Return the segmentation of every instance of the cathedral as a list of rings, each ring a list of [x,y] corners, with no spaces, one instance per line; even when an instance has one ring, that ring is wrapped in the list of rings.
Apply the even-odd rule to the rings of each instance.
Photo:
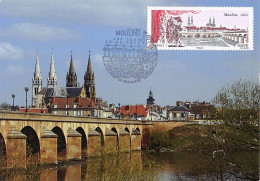
[[[84,76],[84,86],[80,88],[77,79],[77,75],[74,69],[74,66],[72,54],[71,55],[70,66],[66,76],[66,88],[57,86],[58,81],[55,69],[53,51],[51,55],[50,70],[47,79],[47,84],[46,88],[42,88],[42,78],[40,69],[38,52],[37,50],[35,69],[32,79],[32,107],[37,107],[37,108],[41,107],[44,102],[43,99],[48,97],[69,98],[76,99],[74,98],[81,99],[84,103],[84,100],[82,99],[95,100],[96,96],[95,83],[95,78],[93,70],[92,72],[90,53],[89,54],[87,69]],[[90,104],[94,101],[86,101]],[[93,105],[90,105],[87,107],[93,107]],[[75,104],[76,100],[72,103]],[[68,106],[70,105],[65,105]],[[71,105],[74,106],[76,105]]]

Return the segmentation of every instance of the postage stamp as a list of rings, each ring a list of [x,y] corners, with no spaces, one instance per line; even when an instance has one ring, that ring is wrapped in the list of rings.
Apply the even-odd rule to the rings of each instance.
[[[252,7],[147,7],[147,33],[151,35],[151,43],[157,46],[157,50],[253,50],[254,32],[254,28],[253,23],[254,19]],[[149,49],[149,42],[147,45],[147,49]]]
[[[120,81],[126,83],[132,83],[139,82],[143,79],[145,79],[150,75],[151,75],[157,65],[158,55],[157,47],[151,42],[151,36],[148,36],[146,31],[138,28],[129,28],[127,29],[116,30],[114,38],[105,41],[105,44],[103,49],[104,53],[102,57],[105,68],[113,78],[115,78]],[[149,50],[147,50],[146,46],[149,41]]]

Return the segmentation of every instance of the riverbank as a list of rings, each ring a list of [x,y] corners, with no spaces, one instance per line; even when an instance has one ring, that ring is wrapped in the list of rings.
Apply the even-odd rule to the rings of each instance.
[[[240,151],[258,151],[260,147],[254,146],[258,144],[257,140],[253,139],[251,135],[245,133],[239,130],[235,130],[234,128],[228,127],[225,125],[205,125],[191,124],[180,127],[176,127],[167,131],[159,128],[151,130],[150,145],[150,150],[163,151],[203,151],[207,145],[207,143],[209,147],[211,145],[210,141],[218,139],[222,140],[221,145],[225,144],[228,148],[228,149],[232,149]]]

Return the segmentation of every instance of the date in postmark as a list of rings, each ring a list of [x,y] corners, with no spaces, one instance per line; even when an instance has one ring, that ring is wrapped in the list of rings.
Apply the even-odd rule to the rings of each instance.
[[[147,33],[151,35],[151,41],[150,43],[156,46],[158,50],[253,50],[253,35],[254,31],[253,20],[253,7],[147,7]],[[147,49],[150,47],[148,42]]]
[[[143,79],[149,78],[147,77],[152,74],[157,64],[158,56],[157,48],[151,41],[151,36],[147,35],[147,32],[141,29],[137,28],[130,28],[126,29],[116,30],[114,38],[106,41],[103,49],[104,53],[103,57],[103,61],[105,68],[113,78],[115,78],[119,81],[126,83],[134,83],[139,82]],[[147,50],[146,46],[149,42],[149,50]]]

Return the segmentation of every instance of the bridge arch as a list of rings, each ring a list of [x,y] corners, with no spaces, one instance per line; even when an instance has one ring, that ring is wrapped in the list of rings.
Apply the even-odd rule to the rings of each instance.
[[[24,126],[26,127],[22,128],[21,132],[25,135],[27,136],[26,141],[26,154],[27,158],[32,156],[38,158],[40,157],[40,144],[38,136],[35,130],[30,126]]]
[[[78,132],[82,135],[81,138],[81,153],[82,157],[86,157],[87,155],[86,151],[87,153],[87,137],[85,132],[83,128],[81,127],[79,127],[75,130]]]
[[[200,34],[198,33],[197,33],[193,36],[196,38],[200,38]]]
[[[124,130],[129,133],[129,146],[131,150],[131,143],[132,145],[131,141],[132,143],[131,139],[131,135],[130,131],[128,127],[125,127]]]
[[[204,34],[201,35],[202,38],[206,38],[206,35]]]
[[[101,141],[101,147],[105,146],[104,145],[104,135],[102,129],[99,127],[98,127],[94,130],[97,131],[99,133],[101,138],[100,137]]]
[[[114,127],[110,130],[117,134],[116,145],[116,149],[119,149],[119,138],[117,129]]]
[[[6,146],[4,138],[0,132],[0,168],[5,166],[6,160]]]
[[[56,126],[52,129],[52,133],[53,132],[58,136],[57,141],[57,156],[60,157],[65,157],[66,155],[66,142],[64,134],[61,128],[57,126]]]

